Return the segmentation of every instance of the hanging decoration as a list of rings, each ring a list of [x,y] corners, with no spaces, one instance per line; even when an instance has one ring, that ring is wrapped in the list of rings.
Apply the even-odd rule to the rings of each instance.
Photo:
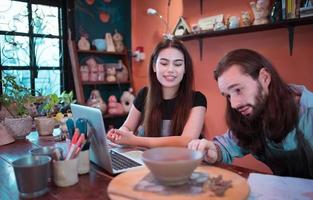
[[[103,11],[100,11],[99,16],[100,21],[104,23],[106,23],[110,20],[110,16],[107,12]]]
[[[93,5],[95,2],[95,0],[85,0],[85,2],[89,5]]]

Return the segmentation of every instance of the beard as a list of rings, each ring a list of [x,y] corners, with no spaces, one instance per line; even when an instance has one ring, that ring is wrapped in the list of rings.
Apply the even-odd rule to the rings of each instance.
[[[232,131],[234,135],[238,140],[238,145],[251,150],[252,152],[257,153],[262,152],[263,148],[261,141],[263,136],[264,128],[263,121],[266,114],[265,112],[267,104],[268,96],[266,96],[260,83],[258,83],[257,88],[257,92],[255,98],[254,105],[250,104],[243,105],[252,107],[252,111],[251,114],[246,116],[241,114],[238,110],[232,108],[230,102],[227,102],[226,117],[226,121],[230,130]]]
[[[255,103],[254,105],[250,104],[246,104],[242,106],[237,109],[236,110],[243,120],[251,121],[255,121],[256,119],[260,119],[264,112],[266,106],[266,102],[267,98],[263,91],[263,89],[260,83],[258,81],[257,90],[257,94],[255,98]],[[252,111],[250,115],[245,116],[243,115],[239,112],[237,111],[239,110],[243,107],[246,107],[244,106],[248,106],[252,108]]]

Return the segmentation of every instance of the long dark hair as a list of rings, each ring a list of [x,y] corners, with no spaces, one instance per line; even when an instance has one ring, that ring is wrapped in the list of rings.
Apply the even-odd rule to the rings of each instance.
[[[227,101],[226,117],[226,121],[230,129],[237,138],[238,138],[240,146],[250,149],[253,153],[261,153],[264,149],[264,142],[265,138],[278,142],[282,141],[290,131],[291,131],[296,127],[298,118],[298,107],[294,97],[296,95],[281,78],[273,66],[265,57],[254,51],[246,49],[237,49],[226,54],[219,62],[214,73],[215,81],[229,68],[234,65],[239,65],[242,72],[251,76],[254,80],[258,80],[260,70],[263,68],[271,75],[271,81],[269,87],[269,93],[264,103],[264,110],[254,119],[249,121],[242,116],[239,112],[232,108],[229,101]]]
[[[182,52],[184,56],[185,72],[176,95],[177,102],[180,103],[175,105],[171,126],[171,135],[179,135],[181,134],[186,123],[192,107],[192,92],[194,84],[194,76],[193,69],[192,60],[187,50],[184,46],[180,41],[173,39],[174,40],[163,39],[155,48],[152,54],[149,65],[149,84],[147,96],[145,106],[144,121],[143,122],[146,136],[155,137],[161,136],[162,119],[162,115],[161,104],[163,99],[162,90],[162,86],[158,80],[156,74],[153,69],[156,64],[157,59],[161,50],[168,48],[175,48]]]

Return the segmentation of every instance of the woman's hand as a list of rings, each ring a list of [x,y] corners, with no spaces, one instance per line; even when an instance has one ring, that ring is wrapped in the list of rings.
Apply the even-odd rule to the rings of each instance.
[[[197,139],[189,142],[188,147],[190,149],[197,150],[202,152],[204,156],[204,161],[208,162],[208,163],[212,164],[218,161],[219,159],[219,152],[217,151],[220,151],[212,141],[209,141],[205,139],[200,139],[202,140]]]
[[[136,142],[135,144],[134,140],[136,137],[133,133],[133,131],[128,131],[116,129],[111,129],[107,134],[107,138],[112,142],[117,144],[128,145],[136,145]]]

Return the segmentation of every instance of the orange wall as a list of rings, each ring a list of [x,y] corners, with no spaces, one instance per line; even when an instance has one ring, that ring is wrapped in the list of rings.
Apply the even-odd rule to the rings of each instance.
[[[203,40],[203,57],[202,61],[200,60],[198,43],[196,40],[184,42],[192,56],[195,68],[196,88],[206,95],[208,102],[208,107],[205,121],[207,129],[207,137],[211,138],[216,135],[222,134],[227,128],[224,120],[225,100],[219,93],[217,86],[212,74],[215,66],[220,58],[227,52],[233,49],[240,48],[248,48],[253,49],[261,53],[271,60],[283,78],[288,82],[306,85],[311,90],[313,90],[313,67],[312,63],[313,49],[313,25],[295,27],[295,32],[293,56],[289,56],[288,35],[287,29],[279,29],[275,30],[234,35],[223,36],[212,38],[207,38]],[[147,8],[153,8],[166,17],[167,9],[167,0],[150,1],[148,0],[134,0],[132,3],[132,47],[141,46],[145,47],[146,60],[142,62],[133,62],[133,75],[135,90],[147,84],[147,68],[150,54],[154,46],[161,38],[164,28],[162,22],[155,16],[148,16],[146,13]],[[235,0],[231,1],[225,0],[203,0],[203,13],[201,16],[199,1],[183,0],[172,0],[170,10],[170,24],[171,30],[175,27],[176,23],[181,15],[185,17],[186,21],[190,24],[196,23],[199,18],[220,14],[224,14],[224,16],[233,15],[239,16],[241,11],[247,10],[251,11],[249,4],[250,0]],[[257,161],[251,155],[241,159],[236,159],[234,164],[267,172],[270,171],[265,165]]]

